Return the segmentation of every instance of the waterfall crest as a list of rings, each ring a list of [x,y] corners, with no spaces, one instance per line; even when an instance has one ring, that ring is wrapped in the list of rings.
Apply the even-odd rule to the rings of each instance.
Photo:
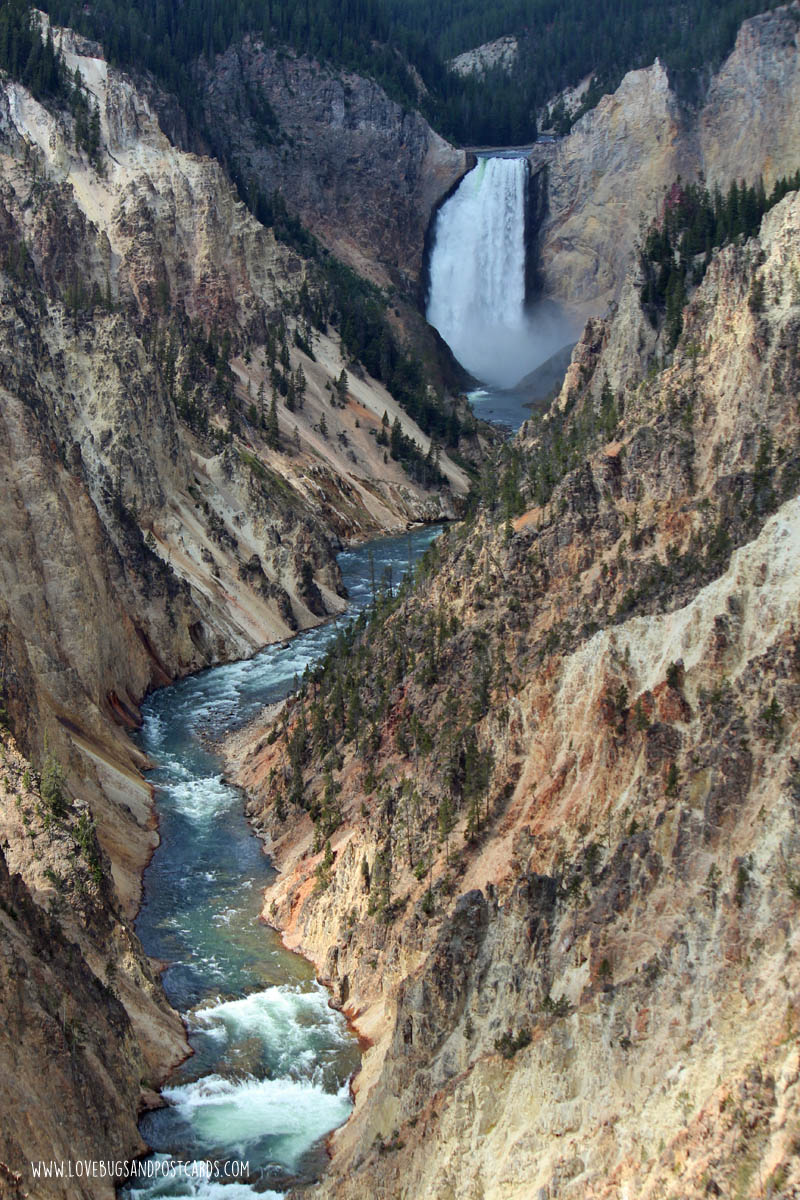
[[[519,157],[481,158],[438,212],[430,264],[430,288],[427,318],[446,341],[461,364],[480,380],[498,387],[511,387],[543,359],[525,310],[525,214],[528,177],[528,161]]]

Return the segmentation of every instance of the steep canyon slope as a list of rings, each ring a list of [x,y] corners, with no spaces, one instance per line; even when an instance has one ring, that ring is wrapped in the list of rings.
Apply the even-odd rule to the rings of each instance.
[[[252,179],[268,194],[277,189],[294,212],[331,250],[376,281],[395,285],[404,297],[414,297],[421,271],[426,229],[435,206],[467,168],[467,154],[445,142],[417,112],[404,109],[371,80],[329,68],[286,50],[267,49],[248,39],[219,56],[202,81],[208,126],[222,134],[227,155],[245,181]]]
[[[184,1033],[132,931],[144,867],[156,842],[150,790],[140,774],[147,762],[129,739],[145,691],[185,673],[253,650],[340,611],[346,603],[334,554],[344,541],[406,528],[408,522],[454,515],[467,486],[467,474],[446,455],[431,421],[440,410],[432,389],[423,395],[428,434],[342,346],[332,301],[318,269],[260,225],[241,202],[218,162],[178,150],[162,132],[148,96],[69,31],[55,31],[69,71],[77,74],[88,110],[98,107],[98,144],[91,156],[75,145],[75,116],[45,108],[17,83],[0,79],[0,686],[3,714],[16,736],[0,796],[0,834],[15,896],[29,895],[73,946],[78,971],[105,981],[111,1018],[122,1028],[108,1078],[128,1067],[107,1151],[128,1153],[140,1148],[133,1119],[140,1080],[153,1084],[185,1050]],[[27,1120],[35,1124],[41,1065],[32,1053],[3,1061],[2,1074],[31,1089]],[[82,1117],[76,1100],[72,1148],[88,1155],[103,1143],[89,1105]],[[23,1135],[0,1158],[18,1173]],[[56,985],[35,974],[32,990]],[[44,784],[55,773],[58,796]]]
[[[79,68],[101,110],[102,140],[97,168],[70,147],[70,129],[13,83],[2,94],[3,174],[5,452],[9,503],[14,497],[26,523],[8,521],[9,536],[19,538],[7,558],[6,604],[18,609],[6,632],[40,619],[44,627],[36,640],[73,672],[49,673],[49,707],[79,708],[74,692],[82,689],[88,731],[98,734],[103,717],[135,715],[135,700],[149,684],[231,653],[243,653],[341,606],[333,557],[336,540],[404,526],[406,520],[452,511],[452,502],[420,487],[375,444],[383,411],[416,438],[423,455],[431,444],[377,383],[354,375],[335,391],[344,361],[335,335],[318,336],[318,354],[309,355],[314,336],[298,316],[297,293],[309,284],[303,262],[249,217],[216,163],[178,152],[166,141],[141,94],[64,35],[67,66]],[[290,371],[296,400],[292,411],[281,396],[272,446],[261,428],[275,382],[285,385]],[[74,615],[109,601],[104,639],[89,621],[76,636]],[[34,682],[27,693],[25,724],[33,745],[43,687]],[[49,571],[63,574],[44,608],[31,601],[35,581],[46,596]],[[466,486],[463,474],[444,457],[441,466],[455,495]],[[91,576],[100,569],[112,575],[104,584]],[[306,559],[317,582],[303,573]]]
[[[531,155],[532,168],[547,196],[547,212],[538,235],[544,293],[585,315],[603,312],[609,301],[617,297],[632,261],[643,218],[649,221],[678,175],[687,180],[704,177],[708,185],[726,189],[733,180],[753,183],[761,174],[768,189],[779,176],[793,173],[800,162],[800,132],[796,115],[800,109],[800,4],[796,2],[743,22],[733,51],[709,83],[702,100],[690,102],[678,96],[665,67],[658,60],[652,67],[628,73],[614,94],[606,96],[557,143],[537,145]]]
[[[44,1196],[80,1200],[114,1195],[110,1183],[87,1179],[32,1183],[29,1163],[85,1159],[122,1161],[144,1149],[135,1124],[141,1080],[154,1080],[182,1043],[181,1023],[168,1010],[154,971],[143,957],[104,875],[88,808],[84,803],[68,812],[47,785],[40,789],[28,764],[5,729],[0,731],[0,801],[5,822],[10,805],[25,834],[18,839],[4,831],[0,862],[0,1000],[3,1016],[0,1038],[0,1195],[6,1197]],[[129,1014],[133,1007],[147,1023],[146,1059]]]
[[[356,1114],[333,1141],[335,1157],[321,1194],[343,1198],[669,1197],[798,1195],[800,1134],[798,742],[800,702],[800,358],[800,196],[794,192],[765,216],[758,238],[718,251],[684,312],[684,329],[672,355],[646,317],[630,281],[613,316],[588,323],[554,411],[541,428],[524,427],[498,475],[485,478],[483,509],[471,525],[442,538],[414,587],[383,601],[273,721],[231,740],[229,757],[281,873],[265,897],[264,916],[315,961],[370,1044],[356,1086]]]

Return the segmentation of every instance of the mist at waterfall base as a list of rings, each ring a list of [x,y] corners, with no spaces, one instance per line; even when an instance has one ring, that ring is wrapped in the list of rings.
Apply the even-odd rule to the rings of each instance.
[[[284,949],[278,934],[260,922],[264,889],[276,875],[245,818],[241,794],[220,777],[222,762],[207,740],[254,717],[263,706],[284,698],[297,678],[321,657],[342,626],[370,603],[374,580],[398,581],[441,531],[429,526],[342,552],[338,559],[351,601],[347,613],[284,644],[268,647],[253,658],[209,669],[154,693],[145,703],[140,745],[158,766],[148,775],[155,788],[161,841],[145,874],[143,901],[136,927],[147,954],[168,964],[162,976],[167,997],[184,1018],[194,1054],[172,1074],[162,1092],[167,1106],[144,1115],[139,1129],[156,1152],[148,1160],[153,1177],[128,1184],[121,1194],[128,1200],[152,1200],[156,1197],[194,1197],[198,1200],[272,1200],[293,1185],[306,1185],[320,1175],[326,1165],[325,1135],[345,1121],[352,1108],[348,1082],[361,1061],[357,1041],[306,960]],[[202,1163],[218,1163],[219,1178],[202,1178]],[[243,1161],[250,1165],[245,1180],[230,1174]]]
[[[573,338],[575,326],[551,305],[526,306],[526,264],[525,219],[529,168],[524,156],[481,157],[437,214],[429,266],[429,298],[426,319],[436,328],[463,367],[483,383],[495,388],[510,389]]]

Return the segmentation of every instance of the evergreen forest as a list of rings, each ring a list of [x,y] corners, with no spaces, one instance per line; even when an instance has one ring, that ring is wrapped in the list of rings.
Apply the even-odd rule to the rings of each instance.
[[[741,20],[776,5],[779,0],[589,0],[498,0],[488,4],[467,0],[430,5],[426,0],[166,0],[140,0],[134,5],[122,0],[45,0],[43,6],[56,24],[67,25],[102,43],[109,60],[123,68],[149,71],[179,99],[191,122],[202,122],[195,65],[202,56],[208,61],[248,34],[269,46],[289,46],[318,60],[374,78],[393,98],[408,107],[419,107],[438,130],[457,143],[509,145],[530,142],[536,135],[536,113],[561,90],[593,75],[589,104],[617,84],[626,70],[650,64],[659,55],[688,95],[731,49]],[[32,35],[26,0],[4,0],[0,15],[0,66],[32,86],[35,93],[49,96],[64,87],[51,45],[40,48]],[[448,68],[450,56],[509,33],[519,37],[519,51],[513,69],[462,77]]]

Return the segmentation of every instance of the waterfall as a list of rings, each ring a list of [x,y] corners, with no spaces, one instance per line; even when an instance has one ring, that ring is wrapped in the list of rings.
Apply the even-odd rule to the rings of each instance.
[[[528,161],[521,157],[482,157],[437,214],[429,271],[430,285],[427,318],[449,345],[458,361],[479,380],[497,387],[511,387],[543,360],[541,347],[525,311],[525,217],[528,177]]]

